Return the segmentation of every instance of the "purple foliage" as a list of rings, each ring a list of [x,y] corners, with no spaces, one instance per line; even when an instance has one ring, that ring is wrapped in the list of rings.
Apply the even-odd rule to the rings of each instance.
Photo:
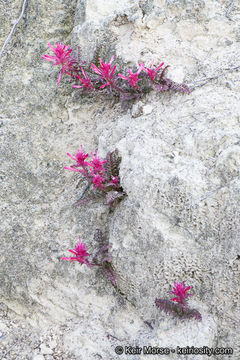
[[[165,91],[172,90],[188,94],[190,94],[190,89],[186,86],[188,85],[183,84],[179,84],[175,82],[170,79],[166,78],[163,78],[157,85],[157,90],[160,92]]]
[[[94,264],[98,265],[102,271],[102,272],[107,279],[111,281],[112,285],[115,287],[117,287],[116,277],[116,273],[113,267],[112,262],[112,257],[110,253],[109,252],[110,247],[111,249],[111,245],[106,244],[106,242],[103,236],[103,233],[98,229],[97,229],[94,237],[98,242],[100,247],[99,248],[95,254],[92,260]]]
[[[56,65],[60,66],[60,72],[58,81],[58,85],[63,74],[67,74],[75,83],[72,87],[81,89],[83,94],[90,92],[96,93],[100,91],[103,94],[111,94],[116,97],[119,97],[122,103],[126,107],[126,102],[138,99],[155,87],[160,92],[172,90],[188,94],[190,93],[190,89],[184,84],[178,84],[165,76],[167,70],[169,66],[163,68],[164,62],[155,68],[153,60],[151,67],[148,67],[143,64],[139,64],[139,68],[135,72],[130,68],[123,72],[129,74],[126,76],[119,73],[117,77],[115,74],[116,70],[116,65],[112,65],[115,56],[112,56],[109,62],[104,62],[99,55],[99,50],[90,66],[86,66],[86,61],[80,62],[79,49],[76,51],[62,44],[58,43],[55,49],[49,44],[50,49],[54,52],[54,56],[46,55],[42,56],[43,59],[53,62]]]
[[[170,300],[166,299],[155,299],[155,305],[167,314],[172,315],[181,319],[188,319],[193,318],[201,322],[202,318],[202,317],[198,310],[194,309],[189,309],[187,301],[188,297],[193,296],[193,294],[186,293],[190,290],[191,286],[185,287],[184,282],[180,283],[176,282],[174,285],[173,290],[168,292],[175,295],[175,297]]]
[[[158,307],[167,314],[169,314],[176,315],[178,311],[177,304],[174,303],[169,300],[165,299],[155,299],[155,303],[157,307]]]
[[[104,245],[100,247],[95,254],[92,261],[95,262],[97,262],[97,258],[101,255],[104,254],[105,257],[104,258],[101,262],[106,261],[111,262],[112,259],[111,256],[108,251],[111,247],[110,245]]]
[[[116,202],[116,200],[123,198],[126,195],[122,192],[118,192],[120,191],[111,190],[113,191],[109,191],[106,196],[106,203],[112,208],[114,208],[114,206]]]
[[[106,199],[106,205],[107,203],[112,210],[117,202],[122,199],[125,195],[122,188],[120,184],[119,171],[119,167],[121,159],[117,149],[113,151],[108,153],[105,160],[101,159],[97,154],[95,150],[95,154],[91,152],[92,160],[88,160],[89,154],[85,153],[81,144],[81,149],[82,150],[78,149],[76,154],[66,153],[70,158],[76,162],[76,164],[64,168],[70,171],[81,173],[86,179],[88,183],[87,190],[91,184],[94,186],[95,192],[93,196],[84,199],[85,189],[79,199],[75,202],[74,206],[79,206],[89,202],[90,201],[96,199],[98,194],[103,194]]]
[[[114,287],[117,287],[116,274],[115,270],[113,268],[111,263],[107,262],[105,262],[103,268],[103,272],[106,278],[107,277],[109,279]]]
[[[94,256],[88,253],[86,244],[82,244],[81,238],[79,238],[79,242],[75,249],[68,250],[75,255],[69,258],[63,257],[60,259],[65,260],[72,262],[77,262],[81,264],[85,264],[88,268],[98,267],[102,272],[105,277],[111,282],[114,287],[117,287],[116,274],[112,264],[112,258],[110,252],[109,254],[110,245],[104,244],[104,240],[102,232],[97,228],[94,238],[98,241],[100,247],[99,247]],[[92,260],[89,258],[92,257]]]

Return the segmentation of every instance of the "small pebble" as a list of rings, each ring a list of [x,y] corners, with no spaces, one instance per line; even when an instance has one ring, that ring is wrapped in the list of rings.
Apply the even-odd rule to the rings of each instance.
[[[42,354],[47,355],[51,355],[53,352],[53,350],[48,347],[44,344],[41,344],[40,346],[41,352]]]
[[[146,105],[143,107],[143,111],[144,115],[148,115],[152,113],[153,109],[152,105],[148,104],[150,105]]]
[[[136,118],[142,115],[143,112],[142,107],[142,103],[143,102],[139,101],[137,103],[132,106],[131,115],[134,118]]]
[[[49,344],[48,342],[50,348],[53,349],[55,349],[57,345],[56,341],[54,340],[50,341],[49,340]]]
[[[32,360],[45,360],[44,356],[40,354],[36,355],[35,355]]]

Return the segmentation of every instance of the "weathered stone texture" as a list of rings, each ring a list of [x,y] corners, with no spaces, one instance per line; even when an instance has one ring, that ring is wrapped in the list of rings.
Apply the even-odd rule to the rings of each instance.
[[[2,201],[1,228],[1,301],[32,324],[47,328],[54,324],[56,333],[61,334],[67,359],[118,359],[113,350],[116,345],[189,346],[230,346],[234,348],[234,359],[239,359],[239,280],[240,248],[239,244],[240,190],[239,168],[240,164],[240,141],[239,72],[233,69],[239,66],[239,31],[240,5],[234,4],[229,20],[226,14],[230,1],[168,1],[158,0],[140,1],[80,0],[76,3],[71,1],[43,1],[39,6],[39,17],[34,21],[34,5],[30,3],[28,22],[18,28],[1,61],[1,197]],[[71,36],[73,45],[81,46],[83,57],[90,62],[97,44],[102,45],[101,55],[108,61],[114,52],[118,66],[133,66],[140,62],[150,64],[153,58],[157,65],[161,60],[170,65],[169,77],[178,82],[186,82],[193,89],[190,95],[170,93],[162,94],[152,92],[129,110],[123,111],[120,105],[100,98],[81,98],[65,79],[60,87],[56,87],[57,69],[39,59],[47,50],[47,43],[63,42],[68,44]],[[80,208],[71,207],[85,183],[77,187],[79,179],[76,174],[64,172],[63,167],[69,163],[66,152],[74,152],[81,143],[88,152],[98,148],[101,155],[118,148],[122,157],[121,168],[121,181],[127,196],[112,213],[100,202]],[[130,303],[125,300],[99,275],[75,264],[63,263],[60,259],[76,242],[79,235],[94,249],[93,235],[96,228],[103,228],[113,249],[113,260],[121,290],[125,293]],[[192,286],[195,295],[190,304],[203,314],[202,324],[194,321],[180,323],[162,314],[154,305],[155,297],[167,297],[167,292],[175,281],[183,281]],[[6,22],[0,38],[2,44],[10,30],[10,23]],[[14,2],[2,6],[8,14],[18,4]],[[172,354],[165,359],[183,358]],[[227,359],[225,355],[211,358]],[[144,359],[143,355],[131,358]],[[197,358],[189,355],[188,360]]]

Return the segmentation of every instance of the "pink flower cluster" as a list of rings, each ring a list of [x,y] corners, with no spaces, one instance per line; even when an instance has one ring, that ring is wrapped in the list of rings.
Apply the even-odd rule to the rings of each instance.
[[[99,69],[95,64],[91,63],[91,68],[96,74],[100,75],[99,80],[103,79],[104,80],[107,82],[101,86],[100,85],[100,89],[102,89],[107,86],[113,86],[114,84],[114,74],[116,69],[116,65],[112,67],[111,66],[111,65],[114,59],[114,57],[113,55],[109,63],[103,63],[102,59],[100,57],[99,59],[100,65]]]
[[[177,297],[175,297],[170,300],[178,302],[180,305],[185,306],[186,299],[191,296],[193,296],[193,294],[187,294],[187,293],[191,288],[190,286],[186,287],[185,288],[184,282],[180,283],[176,282],[177,283],[174,283],[173,291],[169,291],[170,294],[173,294]]]
[[[154,60],[152,60],[152,64],[151,68],[146,68],[145,69],[144,64],[140,64],[142,70],[146,72],[151,80],[153,83],[156,77],[157,73],[164,64],[164,62],[162,62],[155,70],[154,67]]]
[[[91,255],[87,252],[87,248],[86,245],[82,243],[80,236],[79,238],[79,242],[76,247],[75,249],[69,249],[69,252],[73,253],[76,256],[74,257],[69,257],[71,258],[63,257],[62,256],[62,260],[66,260],[72,262],[72,261],[76,261],[80,263],[81,264],[85,264],[89,267],[93,265],[94,264],[91,264],[87,258],[88,257]]]
[[[175,282],[174,285],[173,290],[168,292],[176,296],[171,299],[172,300],[164,299],[155,299],[155,305],[167,314],[170,314],[174,316],[183,320],[186,319],[196,319],[197,321],[201,321],[202,317],[199,311],[195,309],[190,309],[188,305],[188,297],[193,296],[194,295],[187,292],[192,288],[189,286],[185,286],[184,282],[178,283],[180,282]]]
[[[42,58],[48,61],[53,62],[53,65],[61,66],[57,83],[59,85],[60,81],[62,77],[62,74],[66,73],[71,76],[71,72],[74,64],[75,63],[74,59],[72,59],[71,55],[72,49],[69,49],[70,45],[64,45],[60,43],[57,43],[57,45],[55,49],[49,42],[48,45],[55,55],[51,56],[46,54],[42,56]]]
[[[130,68],[128,71],[128,76],[119,73],[116,79],[115,73],[116,69],[116,65],[112,66],[112,63],[114,59],[114,56],[112,56],[109,62],[103,62],[101,58],[99,58],[100,67],[98,67],[92,63],[91,65],[91,69],[94,73],[98,75],[97,82],[104,83],[98,88],[101,90],[108,86],[113,89],[117,90],[121,92],[126,92],[126,90],[120,87],[117,81],[118,78],[126,80],[132,89],[137,90],[138,88],[138,83],[141,79],[140,80],[139,76],[142,71],[147,73],[148,76],[152,83],[156,80],[157,73],[164,64],[163,61],[159,66],[154,69],[154,62],[153,60],[151,68],[145,68],[143,64],[139,64],[139,69],[134,73]],[[81,65],[77,71],[76,62],[71,56],[72,49],[69,49],[70,45],[66,46],[58,42],[55,49],[50,43],[48,45],[55,55],[53,56],[46,55],[42,56],[43,59],[54,62],[53,66],[54,65],[58,65],[62,67],[61,68],[58,80],[58,86],[62,76],[65,73],[76,79],[77,83],[73,87],[77,88],[81,88],[89,90],[95,90],[99,87],[94,86],[94,80],[89,77]],[[78,83],[79,82],[82,84],[78,85]]]
[[[72,262],[79,262],[81,265],[84,264],[88,267],[91,268],[95,266],[101,268],[103,273],[111,282],[114,287],[117,287],[116,274],[111,263],[112,259],[108,249],[112,246],[107,245],[103,245],[103,246],[99,243],[100,247],[96,253],[92,258],[91,263],[88,258],[92,255],[89,254],[87,249],[86,244],[83,244],[81,239],[79,236],[79,241],[75,248],[68,251],[75,255],[71,257],[63,257],[60,259]],[[100,230],[100,235],[102,238],[102,233]]]
[[[103,165],[108,161],[100,159],[97,155],[97,150],[95,153],[91,152],[92,160],[89,162],[86,161],[89,155],[84,151],[81,144],[81,150],[77,149],[77,154],[73,155],[69,153],[66,154],[77,163],[69,167],[65,167],[63,168],[72,171],[78,172],[85,176],[89,183],[93,183],[95,189],[99,188],[105,192],[105,188],[109,186],[118,188],[119,184],[119,180],[118,177],[112,177],[110,182],[106,175],[106,170]]]
[[[81,84],[82,85],[72,85],[72,87],[77,88],[81,88],[90,90],[94,90],[94,87],[91,80],[86,73],[82,67],[81,66],[81,71],[84,77],[85,78],[81,78],[77,73],[76,78],[78,80],[80,80]]]

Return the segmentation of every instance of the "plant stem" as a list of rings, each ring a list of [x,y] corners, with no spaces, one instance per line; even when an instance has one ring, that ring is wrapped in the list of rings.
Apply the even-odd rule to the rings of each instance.
[[[77,201],[81,200],[85,193],[89,188],[90,187],[90,183],[88,183],[82,192],[80,196],[77,200]]]
[[[0,57],[1,57],[3,53],[6,46],[10,40],[13,34],[16,27],[22,18],[24,14],[25,8],[27,1],[28,0],[24,0],[22,6],[22,8],[21,13],[19,17],[14,24],[7,38],[4,43],[2,48],[0,52]]]

